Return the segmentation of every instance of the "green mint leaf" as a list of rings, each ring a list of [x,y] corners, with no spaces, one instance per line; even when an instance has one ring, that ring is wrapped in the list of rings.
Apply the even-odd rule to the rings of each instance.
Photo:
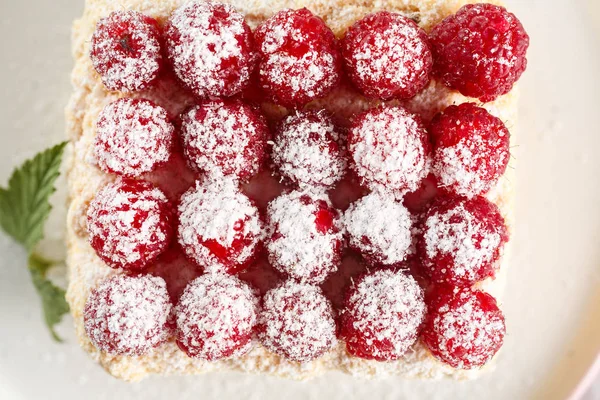
[[[29,258],[29,268],[33,283],[42,301],[43,310],[46,324],[51,333],[52,337],[59,342],[63,340],[59,337],[53,327],[60,322],[65,314],[69,312],[69,306],[65,299],[65,290],[54,285],[51,281],[47,279],[47,271],[51,268],[52,263],[39,257],[33,253]]]
[[[43,237],[44,225],[52,208],[48,200],[55,191],[55,182],[60,173],[59,169],[67,142],[64,142],[40,153],[14,170],[7,188],[0,188],[0,227],[10,236],[25,247],[30,254],[28,264],[33,283],[42,301],[43,310],[46,324],[55,340],[62,341],[53,328],[62,320],[63,315],[69,312],[69,307],[65,299],[65,291],[52,283],[47,277],[47,273],[53,264],[35,255],[32,250]]]
[[[8,188],[0,188],[0,227],[18,242],[24,245],[29,252],[43,238],[43,228],[51,209],[49,202],[49,197],[55,190],[55,182],[58,176],[63,153],[67,143],[64,142],[36,155],[33,159],[27,161],[13,172],[8,184]]]

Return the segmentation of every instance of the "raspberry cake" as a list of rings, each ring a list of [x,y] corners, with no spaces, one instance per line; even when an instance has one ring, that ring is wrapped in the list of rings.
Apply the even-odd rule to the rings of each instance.
[[[407,378],[471,378],[491,367],[505,335],[505,320],[499,305],[508,264],[507,245],[513,225],[513,174],[509,147],[514,144],[517,101],[516,82],[525,69],[529,39],[517,18],[494,1],[472,5],[470,0],[383,0],[372,5],[356,0],[262,0],[213,2],[176,0],[87,0],[84,16],[73,26],[74,92],[67,110],[68,133],[73,146],[67,169],[70,195],[67,238],[69,277],[68,297],[81,346],[113,376],[133,382],[154,374],[196,374],[214,371],[239,371],[305,379],[333,370],[360,376],[399,376]]]

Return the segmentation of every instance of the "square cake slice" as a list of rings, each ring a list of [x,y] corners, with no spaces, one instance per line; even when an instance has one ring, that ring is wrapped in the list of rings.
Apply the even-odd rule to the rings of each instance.
[[[216,371],[239,371],[280,376],[295,379],[307,379],[329,371],[338,371],[361,376],[397,376],[422,379],[445,377],[464,379],[475,377],[484,369],[456,369],[436,359],[419,339],[399,360],[382,362],[351,356],[342,340],[320,358],[302,363],[289,360],[268,350],[255,339],[252,348],[244,355],[213,361],[190,358],[172,338],[143,355],[115,355],[98,349],[89,338],[84,325],[84,310],[91,291],[107,278],[121,274],[122,270],[111,268],[98,255],[90,243],[87,218],[89,206],[101,189],[117,178],[99,167],[94,151],[97,121],[104,107],[121,97],[146,98],[165,108],[173,119],[198,101],[170,73],[162,74],[151,88],[128,94],[108,90],[90,59],[91,38],[98,22],[112,12],[125,9],[144,13],[164,25],[174,10],[185,4],[186,0],[86,0],[84,16],[73,25],[73,55],[75,62],[72,78],[74,92],[66,111],[68,136],[72,144],[72,155],[68,161],[68,182],[70,197],[67,226],[68,266],[69,285],[67,295],[81,347],[114,376],[128,381],[136,381],[155,374],[197,374]],[[382,10],[399,13],[412,19],[427,32],[444,18],[456,12],[470,0],[384,0],[373,2],[354,0],[226,0],[242,14],[252,29],[282,9],[305,7],[323,19],[339,39],[350,26],[368,14]],[[427,122],[449,105],[476,102],[502,120],[511,132],[511,141],[514,146],[518,89],[485,104],[450,89],[433,79],[422,92],[407,101],[389,100],[388,105],[401,105]],[[311,102],[308,108],[328,110],[342,127],[349,127],[354,116],[379,104],[360,95],[347,84],[343,84],[324,98]],[[159,186],[173,203],[177,202],[181,194],[194,184],[195,174],[188,167],[182,154],[174,157],[167,166],[142,176]],[[514,169],[510,166],[498,182],[485,196],[500,209],[510,232],[513,227]],[[168,274],[167,282],[171,296],[178,297],[187,283],[200,274],[186,257],[177,255],[162,263],[178,267],[177,277],[160,266],[153,267],[152,273],[161,276]],[[281,192],[283,187],[268,169],[246,183],[244,189],[263,213],[267,203]],[[502,295],[508,259],[508,247],[505,247],[496,276],[480,282],[476,285],[499,299]],[[271,124],[289,113],[288,109],[263,101],[262,111]],[[277,273],[262,271],[269,279],[278,280]],[[253,282],[254,277],[248,272],[246,280]],[[341,183],[337,192],[345,190]]]

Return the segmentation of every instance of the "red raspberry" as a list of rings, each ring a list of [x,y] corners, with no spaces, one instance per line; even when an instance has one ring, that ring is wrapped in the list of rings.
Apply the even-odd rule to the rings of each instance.
[[[356,117],[350,130],[348,145],[355,171],[364,184],[373,190],[390,190],[400,195],[418,189],[420,181],[427,176],[429,164],[428,160],[430,148],[428,140],[428,135],[419,118],[400,107],[389,107],[372,109]]]
[[[175,130],[168,118],[166,110],[147,100],[122,98],[106,106],[100,114],[96,123],[95,156],[99,166],[105,172],[135,177],[154,170],[158,167],[165,164],[170,158],[174,149]]]
[[[343,236],[342,227],[338,212],[333,208],[326,195],[296,191],[280,196],[269,204],[267,212],[268,230],[268,240],[266,245],[269,255],[269,260],[277,270],[290,277],[297,280],[310,283],[320,283],[331,273],[337,269],[340,262]]]
[[[343,148],[341,143],[342,139],[331,118],[323,111],[300,111],[290,115],[282,121],[278,128],[272,151],[272,159],[282,175],[296,184],[303,186],[331,186],[341,179],[345,175],[346,165]]]
[[[382,11],[367,16],[354,24],[346,33],[342,43],[342,53],[349,76],[358,89],[368,97],[387,100],[393,98],[407,99],[413,97],[425,87],[429,81],[433,63],[431,51],[429,47],[427,35],[417,24],[403,15]]]
[[[486,110],[471,103],[467,103],[457,106],[451,106],[435,117],[430,126],[429,130],[434,142],[433,171],[438,178],[441,186],[454,192],[469,197],[485,193],[493,187],[506,170],[510,156],[510,133],[500,119],[492,115]]]
[[[433,282],[448,283],[459,286],[469,286],[488,277],[493,277],[497,269],[502,248],[509,238],[508,230],[497,206],[482,197],[476,197],[470,200],[462,197],[454,197],[439,199],[425,214],[422,229],[422,236],[418,246],[421,262],[424,270]]]
[[[264,117],[258,112],[238,100],[227,101],[219,100],[206,102],[193,108],[182,115],[181,131],[183,139],[185,155],[195,169],[212,174],[231,175],[241,179],[246,179],[256,174],[266,159],[266,144],[268,136],[268,129]]]
[[[320,288],[290,280],[265,293],[263,300],[262,307],[257,328],[259,339],[267,349],[289,360],[302,363],[311,361],[320,357],[336,345],[336,327],[331,304],[323,294]]]
[[[257,208],[245,195],[240,192],[234,181],[226,179],[215,179],[207,178],[203,181],[198,181],[195,186],[189,190],[182,196],[178,209],[180,221],[178,232],[178,241],[189,258],[203,268],[207,272],[222,272],[235,273],[247,267],[258,250],[262,237],[262,225]]]
[[[468,288],[461,289],[443,285],[434,289],[426,298],[428,313],[421,336],[422,340],[435,357],[455,368],[466,369],[480,367],[490,361],[502,345],[505,333],[505,319],[494,298],[485,292]]]
[[[341,335],[346,342],[346,346],[349,353],[357,357],[381,361],[398,360],[417,340],[419,328],[425,317],[425,306],[422,290],[414,279],[403,272],[399,272],[383,269],[361,276],[346,294],[343,310],[341,314]]]
[[[140,181],[124,178],[105,186],[96,196],[90,205],[87,214],[87,226],[90,237],[90,243],[100,258],[112,268],[122,268],[129,271],[135,272],[143,270],[167,248],[172,236],[172,211],[171,206],[163,192],[148,182]]]
[[[203,97],[231,96],[241,92],[247,85],[256,62],[252,33],[243,16],[230,5],[205,1],[197,1],[188,4],[174,11],[166,28],[166,40],[168,56],[179,79],[198,96]]]
[[[93,289],[86,302],[83,314],[85,330],[93,345],[101,351],[114,355],[125,355],[132,356],[143,355],[164,342],[168,339],[170,331],[168,324],[169,315],[172,308],[164,280],[158,277],[144,276],[131,277],[123,275],[118,275],[103,281],[97,288]]]
[[[350,246],[362,254],[373,265],[393,265],[404,261],[412,244],[412,217],[404,205],[394,200],[393,196],[389,196],[384,193],[373,192],[350,205],[344,216],[345,227],[348,232]]]
[[[100,75],[105,86],[111,90],[127,92],[138,91],[146,88],[156,81],[163,63],[161,52],[160,31],[157,21],[150,17],[135,11],[115,11],[107,17],[100,20],[92,37],[91,50],[90,54],[93,66]]]
[[[503,7],[489,4],[464,5],[455,15],[448,17],[435,27],[430,34],[434,63],[434,72],[448,87],[458,90],[465,96],[477,98],[485,103],[509,92],[527,67],[526,53],[529,46],[529,38],[520,21]]]
[[[255,38],[261,58],[259,65],[259,75],[261,87],[272,97],[275,102],[286,107],[300,107],[314,99],[323,97],[331,91],[340,82],[341,68],[341,59],[336,38],[321,18],[312,14],[308,9],[304,8],[299,10],[284,10],[277,13],[262,24],[255,32]]]
[[[249,351],[252,345],[252,334],[256,319],[256,309],[258,305],[258,301],[249,286],[235,277],[221,274],[207,274],[196,279],[187,286],[175,309],[177,328],[177,342],[179,346],[189,357],[211,361],[227,358],[240,356]]]

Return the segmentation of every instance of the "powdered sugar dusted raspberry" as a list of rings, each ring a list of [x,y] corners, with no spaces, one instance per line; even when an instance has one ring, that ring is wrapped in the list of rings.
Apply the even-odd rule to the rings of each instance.
[[[367,16],[350,27],[342,41],[342,52],[347,70],[351,79],[358,89],[369,97],[384,99],[396,98],[411,98],[427,85],[432,68],[433,62],[426,33],[415,23],[403,15],[382,11]]]
[[[175,309],[176,316],[178,345],[191,357],[212,361],[232,357],[241,356],[251,348],[252,333],[256,319],[256,310],[258,301],[247,284],[232,276],[217,273],[204,275],[196,279],[188,285]]]
[[[193,108],[182,115],[181,129],[186,157],[195,169],[215,175],[229,175],[242,179],[246,179],[256,174],[266,158],[266,145],[268,134],[268,129],[264,117],[256,110],[238,100],[225,101],[221,100],[214,100],[202,104]]]
[[[308,192],[295,191],[276,198],[270,203],[267,210],[268,232],[268,239],[266,245],[269,255],[269,259],[275,268],[288,276],[298,280],[313,283],[322,282],[328,275],[336,270],[340,261],[343,236],[342,224],[337,211],[331,205],[326,195]]]
[[[411,215],[404,205],[394,200],[394,197],[385,193],[373,192],[350,205],[344,216],[345,227],[348,233],[350,246],[360,252],[373,264],[393,265],[404,261],[412,242],[412,219]]]
[[[173,151],[175,130],[168,118],[166,110],[147,100],[122,98],[106,106],[99,116],[96,125],[96,136],[94,148],[96,160],[100,168],[106,172],[135,177],[153,170],[168,161]]]
[[[319,358],[336,344],[336,327],[331,304],[323,294],[320,288],[289,280],[266,293],[263,299],[262,310],[259,316],[259,323],[257,327],[259,339],[266,348],[290,360],[303,363]]]
[[[427,296],[428,314],[422,333],[422,340],[432,353],[436,357],[454,368],[467,369],[481,367],[493,358],[502,345],[505,333],[505,321],[502,313],[493,297],[484,292],[467,288],[461,289],[445,286],[440,286]]]
[[[342,138],[330,117],[323,111],[299,111],[292,114],[282,121],[277,131],[272,150],[272,159],[282,175],[300,186],[331,186],[341,179],[345,173],[347,164],[345,159]]]
[[[168,319],[171,309],[171,305],[164,280],[160,278],[148,276],[131,277],[123,275],[119,275],[105,280],[95,289],[91,293],[87,300],[83,314],[85,330],[92,343],[100,350],[113,355],[143,355],[165,341],[169,337]]]
[[[339,83],[341,71],[341,58],[334,34],[319,17],[313,15],[308,9],[304,8],[299,10],[284,10],[279,12],[259,26],[255,32],[255,37],[261,58],[258,69],[261,86],[277,103],[287,107],[301,106],[314,99],[322,97],[328,93]]]
[[[252,34],[242,15],[230,5],[206,1],[193,1],[174,11],[166,29],[167,52],[175,72],[181,81],[200,97],[215,96],[231,96],[240,92],[248,83],[256,61]]]
[[[370,110],[356,117],[350,130],[348,145],[353,163],[353,167],[363,183],[372,189],[385,189],[393,191],[400,195],[417,189],[421,180],[427,176],[429,161],[429,146],[427,133],[420,120],[401,107],[382,108]]]
[[[495,185],[506,170],[510,156],[510,134],[508,130],[500,119],[492,115],[486,110],[471,103],[465,103],[458,106],[451,106],[435,117],[430,126],[430,133],[434,141],[434,151],[432,167],[434,173],[439,179],[440,185],[459,194],[470,197],[487,192]]]
[[[167,248],[172,236],[172,213],[171,206],[162,191],[147,182],[125,178],[109,184],[104,187],[90,204],[87,214],[87,227],[90,237],[90,243],[100,258],[110,266],[114,268],[122,268],[132,271],[138,271],[143,269]]]
[[[467,96],[477,98],[484,102],[491,101],[509,92],[527,67],[526,53],[529,46],[529,37],[517,17],[502,7],[490,4],[467,4],[456,13],[446,18],[432,30],[430,35],[435,64],[434,71],[443,83]]]
[[[482,197],[477,197],[470,200],[459,197],[443,199],[434,204],[425,215],[422,231],[422,238],[419,243],[420,260],[425,271],[433,281],[450,283],[461,286],[467,286],[494,275],[497,269],[502,247],[508,240],[508,232],[506,226],[497,206]]]
[[[347,292],[343,310],[341,316],[342,320],[341,324],[342,336],[345,340],[347,349],[352,355],[363,358],[384,361],[396,360],[404,354],[417,339],[419,328],[425,317],[426,310],[422,290],[414,279],[403,272],[383,269],[362,276]]]
[[[178,208],[180,222],[178,232],[178,239],[186,254],[208,272],[226,272],[233,273],[245,268],[256,252],[263,235],[261,222],[258,211],[252,202],[240,192],[235,181],[223,178],[215,179],[208,177],[202,181],[198,181],[195,186],[189,190],[182,196]]]
[[[91,52],[90,56],[94,67],[101,76],[103,82],[108,89],[127,92],[142,90],[155,81],[158,76],[162,63],[160,40],[160,32],[157,21],[150,17],[134,11],[116,11],[99,21],[92,37]]]

